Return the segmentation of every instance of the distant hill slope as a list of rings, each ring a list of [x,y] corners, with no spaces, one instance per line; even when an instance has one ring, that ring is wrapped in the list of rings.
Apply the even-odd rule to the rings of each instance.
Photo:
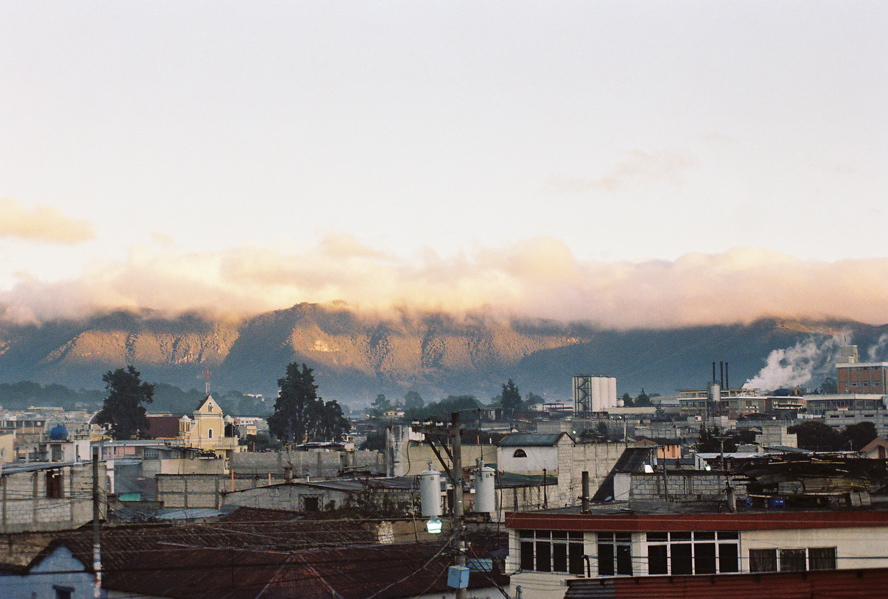
[[[211,369],[213,387],[273,395],[288,363],[296,360],[313,366],[323,398],[367,402],[381,392],[398,400],[407,390],[416,389],[430,402],[451,394],[471,393],[485,401],[498,394],[502,383],[511,376],[523,392],[535,392],[553,400],[569,400],[573,374],[601,374],[617,377],[619,393],[655,392],[666,395],[680,388],[700,388],[711,378],[711,362],[729,361],[731,385],[736,387],[759,372],[771,352],[807,341],[825,344],[838,334],[861,345],[863,351],[877,344],[888,329],[849,322],[809,323],[761,321],[748,325],[716,326],[678,329],[614,331],[576,323],[516,321],[505,323],[481,317],[458,321],[444,315],[405,316],[387,321],[359,316],[345,309],[302,304],[237,323],[214,322],[195,315],[169,319],[152,314],[115,313],[83,321],[52,322],[39,326],[0,325],[0,382],[35,381],[43,384],[56,383],[75,388],[100,389],[102,373],[132,362],[147,381],[173,384],[185,388],[202,387],[204,369]],[[831,374],[830,368],[811,363],[817,377]]]

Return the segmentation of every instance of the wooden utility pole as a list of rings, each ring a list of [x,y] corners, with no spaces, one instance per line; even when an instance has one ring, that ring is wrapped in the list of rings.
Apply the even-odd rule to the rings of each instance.
[[[100,502],[99,479],[99,456],[100,446],[93,446],[92,464],[93,518],[92,528],[93,538],[93,559],[94,581],[94,599],[101,599],[102,593],[102,576],[101,553],[100,530]]]
[[[453,523],[455,544],[457,549],[456,565],[464,568],[466,564],[464,536],[464,523],[463,519],[464,507],[464,502],[462,480],[461,435],[460,412],[452,412],[451,426],[453,461],[453,479],[456,481],[454,485]],[[467,588],[456,588],[455,593],[455,599],[467,599]]]
[[[451,421],[449,426],[443,423],[434,424],[430,423],[414,424],[412,430],[425,434],[425,439],[429,444],[448,476],[453,487],[452,513],[454,542],[457,553],[454,565],[465,568],[466,564],[464,533],[464,498],[462,482],[461,429],[460,412],[452,412]],[[455,588],[455,599],[467,599],[467,588]],[[449,467],[445,458],[435,445],[434,440],[438,441],[443,452],[450,461]],[[449,450],[444,441],[444,437],[449,435],[451,439]]]

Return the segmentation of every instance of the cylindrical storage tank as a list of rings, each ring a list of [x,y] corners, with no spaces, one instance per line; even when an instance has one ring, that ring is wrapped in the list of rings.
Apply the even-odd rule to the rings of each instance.
[[[592,377],[592,412],[598,412],[602,411],[602,398],[601,377]]]
[[[421,500],[422,517],[436,517],[442,515],[441,494],[441,476],[439,472],[432,470],[423,471],[419,476],[419,480]]]
[[[617,386],[615,377],[608,377],[607,380],[608,391],[607,395],[608,399],[608,407],[617,407]]]
[[[479,512],[485,512],[493,515],[496,509],[495,502],[495,470],[487,466],[483,466],[476,475],[475,484],[475,500],[474,511]]]
[[[710,395],[709,399],[712,401],[719,401],[721,398],[721,389],[719,384],[712,384],[710,387]]]

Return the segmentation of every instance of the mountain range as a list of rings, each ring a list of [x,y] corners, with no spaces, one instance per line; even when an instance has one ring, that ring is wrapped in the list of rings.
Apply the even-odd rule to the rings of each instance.
[[[146,381],[170,383],[186,389],[203,387],[205,370],[211,371],[211,387],[273,396],[289,362],[303,362],[313,368],[321,397],[351,404],[366,404],[381,393],[398,400],[409,390],[416,390],[429,402],[451,395],[472,394],[485,402],[499,394],[503,382],[512,377],[523,393],[534,392],[551,401],[571,401],[571,377],[577,373],[617,377],[618,393],[674,395],[677,389],[703,388],[712,377],[712,362],[728,362],[729,385],[736,388],[768,368],[786,376],[792,368],[806,369],[814,387],[826,376],[834,376],[833,357],[840,343],[855,342],[865,351],[880,351],[888,337],[888,326],[874,326],[853,322],[812,322],[761,320],[754,323],[671,329],[608,330],[586,323],[567,323],[548,320],[510,320],[484,316],[457,318],[443,314],[401,314],[384,318],[361,315],[342,306],[302,304],[239,321],[218,320],[195,314],[173,317],[147,312],[116,312],[79,320],[62,320],[31,325],[0,324],[0,382],[31,381],[83,389],[101,389],[103,373],[132,363]]]

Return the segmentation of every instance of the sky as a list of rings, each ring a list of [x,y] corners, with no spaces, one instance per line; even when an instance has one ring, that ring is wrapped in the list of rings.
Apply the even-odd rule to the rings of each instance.
[[[36,322],[118,308],[208,312],[237,318],[302,302],[341,302],[372,312],[413,309],[587,321],[620,328],[747,322],[760,318],[846,318],[874,324],[888,323],[888,168],[888,3],[867,1],[607,2],[316,1],[0,2],[0,321]]]

